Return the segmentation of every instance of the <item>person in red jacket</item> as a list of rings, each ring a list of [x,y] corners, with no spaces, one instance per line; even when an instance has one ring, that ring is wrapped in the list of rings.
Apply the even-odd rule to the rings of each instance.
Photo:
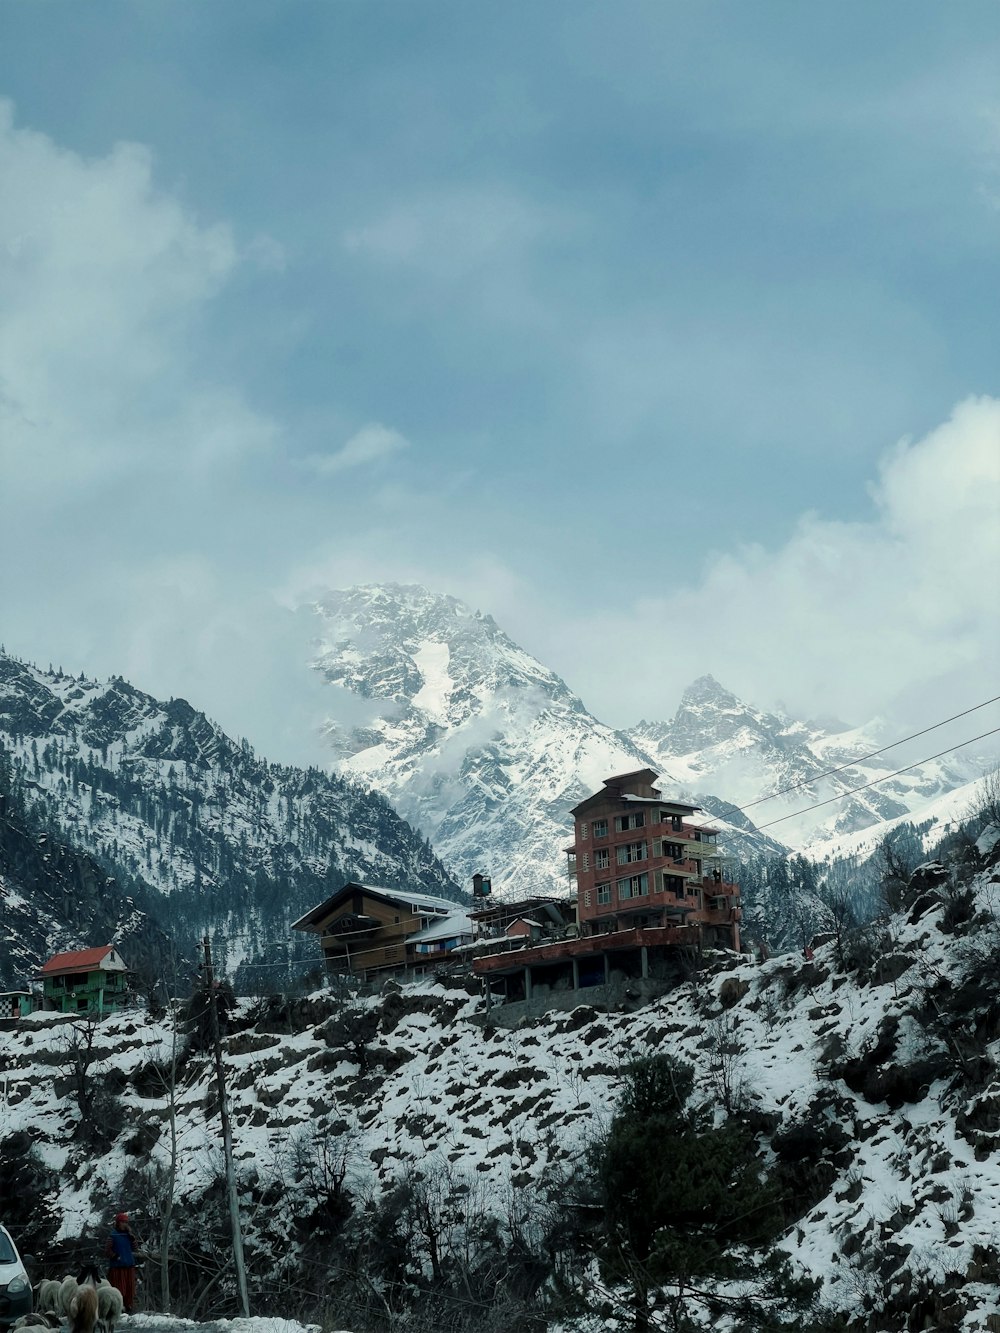
[[[136,1294],[136,1269],[135,1238],[130,1228],[128,1214],[120,1211],[115,1217],[114,1228],[105,1245],[105,1251],[109,1261],[108,1281],[122,1293],[124,1312],[131,1315],[134,1307]]]

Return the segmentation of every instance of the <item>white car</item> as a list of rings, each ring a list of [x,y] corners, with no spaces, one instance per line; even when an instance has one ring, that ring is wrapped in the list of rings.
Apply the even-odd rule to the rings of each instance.
[[[26,1268],[8,1231],[0,1224],[0,1330],[7,1329],[18,1317],[32,1312],[32,1291]]]

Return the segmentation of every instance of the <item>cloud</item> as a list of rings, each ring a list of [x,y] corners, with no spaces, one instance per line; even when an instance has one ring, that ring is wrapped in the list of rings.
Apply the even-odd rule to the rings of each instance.
[[[348,252],[385,265],[418,269],[439,281],[463,279],[469,273],[527,249],[560,223],[552,212],[503,188],[446,186],[435,192],[422,192],[386,210],[369,221],[344,232],[343,243]]]
[[[371,464],[410,447],[410,442],[401,433],[377,422],[365,426],[354,435],[338,450],[330,454],[312,454],[305,459],[305,465],[311,470],[322,476],[336,475],[346,470]]]
[[[841,522],[812,511],[801,516],[789,541],[773,549],[762,542],[711,553],[697,582],[662,595],[642,597],[620,611],[602,610],[600,636],[584,623],[563,631],[564,648],[586,666],[572,669],[571,680],[598,713],[623,723],[623,691],[615,684],[622,644],[630,644],[627,692],[633,718],[671,713],[681,687],[704,670],[756,702],[773,705],[780,700],[802,716],[825,709],[859,721],[890,710],[904,695],[925,718],[944,715],[994,694],[1000,646],[994,596],[1000,579],[1000,400],[981,396],[959,403],[948,420],[919,441],[902,441],[884,455],[871,491],[875,514],[867,521]],[[662,569],[669,572],[669,552],[663,552]]]
[[[432,498],[410,510],[401,523],[352,532],[351,541],[329,546],[291,572],[283,596],[291,606],[311,600],[322,588],[381,581],[413,582],[457,596],[496,619],[525,648],[561,674],[597,716],[616,727],[673,714],[684,686],[706,671],[762,707],[786,707],[800,716],[839,715],[858,723],[880,714],[927,723],[993,695],[1000,648],[994,603],[1000,565],[1000,400],[986,397],[963,400],[946,421],[921,439],[902,441],[885,451],[869,487],[870,513],[864,521],[844,522],[815,510],[801,514],[787,541],[724,545],[725,531],[710,530],[715,542],[696,577],[679,582],[670,548],[650,548],[648,563],[632,566],[613,591],[585,570],[576,581],[579,593],[526,567],[520,550],[493,551],[487,544],[459,554],[463,531],[451,532]]]
[[[563,332],[562,315],[550,307],[544,277],[554,269],[562,251],[582,231],[582,220],[570,212],[527,197],[508,185],[446,185],[409,194],[342,233],[342,247],[369,280],[375,279],[377,292],[390,301],[394,319],[418,320],[425,333],[437,336],[444,326],[442,315],[458,320],[459,339],[482,336],[483,325],[517,326],[523,335],[530,331]]]
[[[104,157],[87,158],[59,147],[45,135],[15,126],[12,104],[0,100],[0,357],[0,465],[7,488],[22,488],[37,502],[78,498],[78,487],[139,471],[200,467],[265,447],[277,433],[274,424],[250,407],[237,390],[208,383],[199,356],[199,320],[241,263],[232,229],[222,223],[203,224],[174,197],[155,188],[151,154],[141,145],[120,142]]]

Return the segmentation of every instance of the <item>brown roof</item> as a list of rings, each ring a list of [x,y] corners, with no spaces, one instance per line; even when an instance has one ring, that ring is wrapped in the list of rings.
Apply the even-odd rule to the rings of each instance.
[[[649,785],[654,785],[658,778],[658,774],[650,768],[644,768],[612,776],[604,780],[604,786],[618,786],[630,782],[644,781]]]
[[[40,974],[46,976],[64,972],[84,971],[97,968],[100,964],[115,947],[111,943],[97,948],[60,953],[54,956],[45,963]]]

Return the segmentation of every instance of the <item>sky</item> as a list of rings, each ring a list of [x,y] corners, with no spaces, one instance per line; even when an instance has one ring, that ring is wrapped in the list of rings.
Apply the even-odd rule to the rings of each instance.
[[[93,675],[121,674],[161,698],[182,695],[278,760],[320,759],[315,726],[325,703],[309,660],[309,600],[323,587],[410,581],[465,598],[561,675],[604,722],[671,716],[686,683],[706,671],[759,705],[860,723],[874,715],[927,724],[996,694],[1000,565],[1000,12],[995,5],[650,3],[302,0],[45,2],[4,5],[0,94],[0,640],[17,656]]]

